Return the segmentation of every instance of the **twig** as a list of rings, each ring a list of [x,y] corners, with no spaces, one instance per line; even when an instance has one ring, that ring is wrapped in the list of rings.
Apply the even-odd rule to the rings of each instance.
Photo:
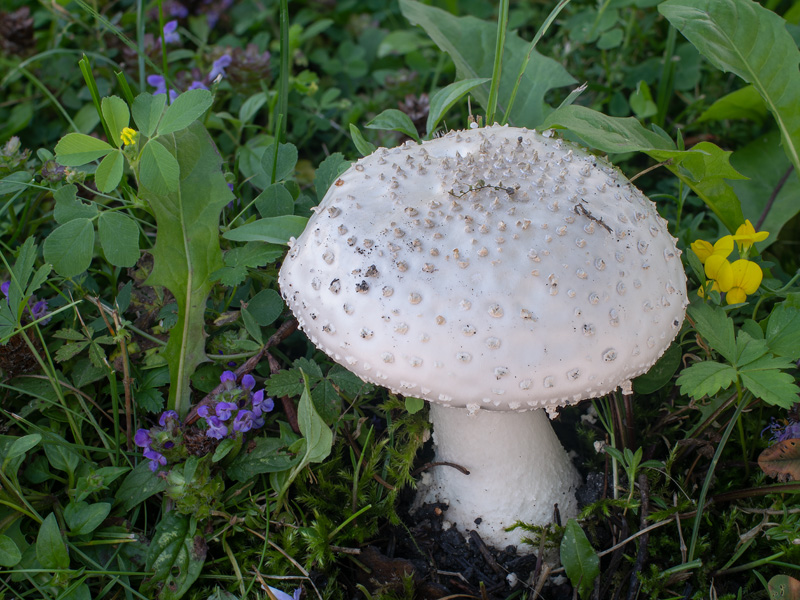
[[[638,178],[662,166],[666,166],[672,164],[672,158],[667,160],[659,163],[647,168],[633,176],[633,177],[628,180],[631,182],[635,181]]]
[[[440,466],[448,466],[456,469],[466,475],[470,474],[469,470],[462,466],[454,463],[448,462],[429,462],[414,470],[411,474],[412,477],[416,477],[418,475],[422,472],[427,470],[433,467]]]
[[[472,529],[469,533],[470,541],[474,544],[490,568],[498,575],[504,577],[508,574],[497,562],[478,533]]]
[[[785,184],[794,169],[794,165],[790,165],[787,170],[778,182],[772,192],[756,224],[755,229],[759,230],[763,224],[774,203],[776,200],[777,196]]]

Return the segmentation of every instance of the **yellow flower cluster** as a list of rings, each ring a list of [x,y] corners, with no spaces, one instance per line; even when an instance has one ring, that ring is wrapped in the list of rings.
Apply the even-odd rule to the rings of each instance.
[[[128,127],[124,127],[120,134],[120,138],[124,145],[126,146],[134,144],[138,138],[138,132],[133,129]]]
[[[713,244],[700,239],[691,244],[691,248],[703,264],[706,276],[712,283],[711,289],[725,293],[727,305],[745,302],[747,296],[757,292],[763,278],[763,273],[759,265],[747,259],[754,244],[768,238],[769,232],[756,232],[750,221],[746,220],[745,224],[739,227],[734,235],[725,236]],[[740,259],[732,263],[727,258],[733,251],[735,242],[738,247]],[[702,287],[697,291],[702,297],[706,288]]]

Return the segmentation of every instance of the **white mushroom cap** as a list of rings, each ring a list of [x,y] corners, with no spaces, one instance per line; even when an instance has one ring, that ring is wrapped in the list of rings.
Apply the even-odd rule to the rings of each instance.
[[[517,128],[497,126],[453,133],[428,142],[380,150],[354,164],[329,190],[303,233],[293,244],[279,275],[283,297],[314,344],[361,378],[404,394],[471,410],[525,410],[566,404],[608,393],[648,370],[674,339],[683,321],[686,303],[686,280],[675,241],[653,204],[609,162],[554,136]]]

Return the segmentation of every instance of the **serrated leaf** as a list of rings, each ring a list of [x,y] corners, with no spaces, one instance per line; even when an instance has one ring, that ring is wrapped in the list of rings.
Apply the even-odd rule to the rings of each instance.
[[[328,371],[326,378],[332,382],[341,392],[351,398],[369,393],[374,389],[373,385],[363,381],[356,375],[340,365],[336,364]]]
[[[36,541],[36,556],[39,562],[46,569],[67,569],[69,566],[69,555],[66,543],[61,533],[55,513],[51,512],[44,520],[40,526]]]
[[[375,145],[365,139],[363,135],[360,131],[357,126],[351,123],[349,127],[351,138],[357,150],[362,157],[366,156],[374,152],[377,148]]]
[[[736,341],[736,358],[734,362],[737,368],[742,368],[767,354],[768,350],[767,343],[763,340],[754,338],[744,331],[740,329]]]
[[[329,380],[323,380],[311,390],[311,397],[315,410],[324,422],[328,425],[332,425],[341,413],[341,398]]]
[[[99,527],[111,511],[111,504],[102,502],[91,504],[82,501],[80,502],[72,502],[64,508],[64,518],[72,535],[81,535],[90,533]]]
[[[77,276],[87,270],[91,263],[94,251],[94,242],[95,236],[93,224],[88,218],[77,218],[57,227],[45,240],[43,245],[44,257],[46,261],[52,264],[56,272],[64,277],[69,278]]]
[[[55,149],[56,157],[56,161],[63,166],[80,166],[101,158],[115,149],[112,146],[101,140],[88,135],[77,133],[69,133],[62,138],[56,145]]]
[[[103,97],[101,103],[101,112],[111,135],[114,143],[118,148],[122,146],[122,141],[120,135],[123,129],[128,126],[130,119],[130,112],[127,103],[117,96]]]
[[[779,126],[785,151],[794,165],[796,172],[800,171],[800,111],[796,110],[800,94],[800,51],[786,28],[785,20],[770,10],[750,0],[669,0],[660,4],[658,9],[713,65],[726,72],[732,72],[753,85],[762,97]]]
[[[318,200],[322,200],[328,190],[340,176],[343,173],[349,168],[350,162],[344,159],[343,154],[336,152],[327,157],[320,164],[315,173],[314,184]]]
[[[265,388],[268,395],[278,397],[288,396],[292,397],[299,396],[303,390],[303,382],[302,373],[297,369],[289,369],[280,371],[272,375],[266,382]]]
[[[80,353],[89,345],[90,341],[81,341],[83,342],[72,343],[68,343],[62,346],[56,351],[55,356],[56,362],[64,362],[72,358]]]
[[[269,182],[278,182],[286,180],[293,174],[298,158],[297,148],[292,143],[281,143],[276,146],[274,142],[266,148],[261,159],[261,167]]]
[[[687,312],[695,324],[695,328],[701,336],[707,340],[712,348],[731,363],[735,363],[736,355],[736,346],[734,334],[734,325],[732,319],[720,308],[701,303],[692,305],[688,308]]]
[[[168,407],[184,414],[189,405],[189,380],[197,365],[205,360],[205,346],[204,320],[207,298],[213,285],[209,275],[223,266],[219,237],[219,220],[222,209],[233,197],[222,174],[221,165],[222,160],[206,130],[197,122],[165,139],[169,147],[168,153],[176,157],[183,177],[175,193],[157,194],[147,189],[140,189],[140,196],[150,204],[156,218],[157,230],[156,244],[153,250],[154,266],[146,284],[164,286],[175,296],[178,309],[178,323],[171,329],[167,346],[161,353],[170,366],[171,382]]]
[[[166,94],[153,95],[148,93],[142,93],[135,98],[132,107],[132,112],[133,118],[141,134],[149,138],[153,135],[160,119],[163,113],[166,102]]]
[[[120,485],[115,496],[117,500],[122,504],[123,509],[127,512],[153,495],[163,491],[166,487],[166,481],[156,476],[149,468],[149,461],[145,460],[137,465],[125,478]]]
[[[7,567],[13,567],[21,561],[22,555],[15,543],[9,536],[0,533],[0,566]]]
[[[139,259],[139,230],[135,222],[129,217],[119,212],[111,211],[105,211],[99,215],[98,224],[98,234],[105,257],[112,265],[120,267],[133,267]]]
[[[401,13],[413,24],[421,26],[442,51],[447,53],[455,63],[458,80],[492,77],[496,49],[497,25],[471,16],[456,17],[446,11],[411,0],[400,0]],[[519,127],[538,128],[550,110],[544,100],[545,96],[550,89],[573,84],[575,80],[558,62],[534,51],[524,72],[508,122]],[[499,94],[499,108],[507,102],[516,83],[530,44],[510,31],[506,35]],[[484,85],[473,89],[473,95],[485,110],[489,94],[488,86]]]
[[[313,360],[308,359],[304,357],[302,357],[295,360],[292,364],[293,368],[302,370],[305,375],[309,380],[309,383],[312,385],[323,376],[321,367]]]
[[[284,185],[277,183],[267,187],[254,201],[256,208],[262,217],[266,218],[271,217],[287,215],[292,215],[294,211],[294,199]]]
[[[284,254],[285,249],[278,245],[266,244],[255,242],[249,242],[243,246],[232,249],[225,253],[224,258],[225,265],[229,267],[248,267],[252,268],[261,267],[280,258]]]
[[[696,399],[706,396],[713,396],[721,389],[728,389],[736,380],[737,374],[735,369],[729,365],[708,361],[693,364],[684,369],[676,382],[681,388],[681,393],[691,396]]]
[[[761,123],[767,114],[767,108],[762,98],[754,86],[748,85],[721,97],[705,110],[695,122],[700,123],[710,121],[745,119]]]
[[[248,274],[248,269],[243,266],[234,266],[232,267],[226,266],[215,271],[209,275],[210,281],[216,282],[216,281],[220,282],[223,286],[231,288],[239,285],[244,282]]]
[[[153,572],[153,576],[142,584],[141,591],[146,594],[153,592],[159,587],[158,600],[177,600],[182,597],[201,573],[207,551],[207,545],[202,536],[196,533],[196,521],[191,517],[177,514],[176,510],[166,514],[158,524],[147,554],[145,569]]]
[[[186,91],[176,98],[174,102],[168,107],[158,127],[158,134],[161,136],[181,130],[186,128],[203,115],[213,102],[213,96],[208,90],[198,89]]]
[[[568,519],[560,547],[560,557],[563,565],[573,587],[577,589],[582,599],[589,598],[594,587],[594,581],[599,575],[599,559],[582,529],[575,519]]]
[[[766,340],[770,351],[776,355],[794,359],[800,358],[800,310],[782,303],[775,307],[770,315],[766,331]]]
[[[125,159],[121,150],[114,150],[103,158],[95,173],[95,182],[99,191],[103,193],[108,193],[114,190],[118,185],[122,178]]]
[[[386,109],[379,114],[364,126],[367,128],[372,129],[397,131],[402,133],[420,143],[419,135],[412,121],[408,115],[397,109]]]
[[[767,476],[779,479],[779,481],[800,481],[800,440],[796,439],[790,439],[778,442],[761,452],[758,458],[758,462],[759,466]]]
[[[739,373],[743,386],[756,396],[769,404],[780,406],[786,409],[792,408],[798,400],[800,389],[795,383],[794,377],[788,373],[775,369],[766,369],[762,370],[746,370]]]
[[[429,137],[431,135],[447,112],[454,105],[466,95],[477,87],[491,80],[490,78],[472,78],[452,83],[436,92],[430,101],[429,113],[426,125],[426,132]]]
[[[223,237],[232,241],[247,242],[255,241],[286,245],[291,237],[299,237],[308,222],[308,218],[295,215],[280,216],[260,219],[224,233]]]
[[[54,191],[53,194],[55,201],[54,217],[57,223],[62,224],[78,218],[86,218],[90,219],[97,215],[98,211],[97,206],[91,203],[84,204],[77,196],[77,187],[73,184],[68,184]]]
[[[145,193],[150,193],[156,196],[162,196],[178,191],[181,181],[181,171],[178,159],[162,144],[162,140],[149,140],[143,149],[139,165],[140,194]]]
[[[285,444],[279,439],[261,437],[255,440],[255,444],[252,450],[242,451],[226,469],[226,474],[236,481],[245,482],[259,474],[281,472],[290,469],[297,464],[299,458],[286,452]]]

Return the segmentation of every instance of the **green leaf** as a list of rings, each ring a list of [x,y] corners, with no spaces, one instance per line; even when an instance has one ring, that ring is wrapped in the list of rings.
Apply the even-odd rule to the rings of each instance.
[[[117,96],[104,97],[101,101],[101,111],[114,143],[118,148],[122,146],[122,141],[120,135],[123,129],[129,125],[130,117],[130,112],[126,102]]]
[[[375,387],[371,384],[365,382],[353,373],[340,365],[336,364],[327,372],[326,378],[333,384],[345,395],[350,398],[354,398],[360,395],[364,395],[370,393]],[[304,372],[309,373],[308,369]]]
[[[658,9],[710,62],[723,71],[734,73],[756,88],[778,124],[784,148],[796,170],[800,174],[800,111],[797,106],[800,95],[800,51],[786,28],[785,20],[770,10],[750,0],[668,0],[659,5]]]
[[[594,581],[599,575],[599,559],[582,529],[576,520],[572,518],[567,523],[560,547],[560,558],[563,565],[573,587],[577,589],[581,597],[585,599],[590,596],[594,586]]]
[[[222,237],[234,241],[245,242],[258,241],[286,245],[291,237],[298,237],[303,231],[309,218],[293,215],[282,216],[260,219],[224,233]]]
[[[73,535],[81,535],[90,533],[99,527],[109,514],[111,509],[111,504],[102,502],[100,503],[91,504],[81,501],[79,502],[72,502],[65,507],[64,512],[64,518]]]
[[[322,200],[328,190],[339,177],[343,173],[349,168],[350,162],[346,160],[342,154],[337,152],[332,154],[321,162],[315,173],[314,185],[318,199]]]
[[[97,206],[93,203],[85,204],[77,197],[77,186],[70,184],[61,187],[53,192],[55,202],[54,217],[57,223],[62,224],[78,218],[86,218],[90,219],[97,215],[98,211]]]
[[[286,452],[285,445],[281,439],[260,437],[255,440],[255,444],[252,450],[244,451],[236,457],[226,470],[226,474],[234,481],[245,482],[260,474],[286,471],[296,465],[299,459]]]
[[[639,81],[636,88],[635,92],[631,94],[629,101],[631,108],[638,119],[643,120],[653,116],[659,111],[653,99],[649,87],[645,81]]]
[[[284,310],[284,303],[279,293],[272,289],[266,289],[257,294],[247,302],[247,310],[255,319],[260,327],[264,327],[273,323]]]
[[[53,433],[48,433],[44,436],[45,440],[42,445],[50,465],[55,469],[69,473],[74,473],[80,462],[80,457],[78,453],[70,447],[69,443],[62,437]]]
[[[305,454],[301,462],[303,466],[313,463],[322,462],[330,453],[333,441],[332,432],[317,412],[311,400],[307,377],[304,375],[305,382],[303,394],[301,396],[298,408],[298,426],[306,441]]]
[[[176,98],[174,102],[168,107],[158,127],[158,134],[161,136],[181,130],[186,128],[203,115],[213,102],[213,96],[208,90],[198,89],[186,91]]]
[[[738,333],[736,341],[736,358],[734,362],[735,366],[739,368],[743,367],[759,359],[768,353],[768,347],[764,339],[754,338],[741,329]]]
[[[98,190],[103,193],[108,193],[115,189],[122,178],[125,160],[122,150],[115,150],[104,157],[97,169],[95,173],[95,180]]]
[[[136,97],[132,106],[132,112],[133,118],[141,134],[149,138],[153,136],[160,119],[163,113],[166,102],[166,94],[154,95],[147,93],[142,93]]]
[[[106,211],[100,214],[98,221],[98,234],[105,257],[112,265],[120,267],[133,267],[139,259],[139,230],[135,222],[129,217],[119,212],[111,211]]]
[[[0,534],[0,566],[7,567],[13,567],[21,561],[22,555],[15,543],[9,536]]]
[[[679,343],[673,343],[669,347],[648,372],[634,379],[633,382],[634,388],[637,394],[649,394],[659,390],[669,382],[680,366],[682,354],[682,350]]]
[[[298,158],[297,148],[292,143],[280,143],[277,148],[277,157],[276,154],[276,145],[274,142],[264,150],[261,160],[261,167],[268,181],[276,182],[283,181],[291,177],[294,171]]]
[[[36,446],[40,442],[43,437],[39,434],[29,434],[15,439],[8,451],[3,459],[4,463],[24,454],[29,450]]]
[[[145,460],[137,465],[125,478],[120,485],[115,496],[118,502],[121,502],[123,509],[127,512],[153,495],[164,491],[166,487],[166,481],[156,476],[149,468],[149,461]]]
[[[156,245],[153,250],[154,266],[146,284],[164,286],[174,295],[178,308],[178,322],[171,330],[167,345],[162,354],[170,366],[171,382],[168,408],[176,410],[183,416],[189,406],[189,380],[197,365],[206,360],[204,323],[207,298],[213,285],[209,275],[223,266],[221,249],[219,243],[219,221],[222,208],[233,198],[221,170],[222,160],[205,128],[198,122],[166,139],[158,138],[170,147],[166,153],[176,157],[183,177],[175,193],[158,194],[146,188],[140,189],[140,196],[150,203],[156,219],[157,229]]]
[[[405,407],[408,413],[412,415],[418,412],[424,408],[425,401],[419,398],[407,396],[405,398]]]
[[[180,184],[181,172],[178,159],[162,144],[166,142],[161,139],[149,141],[143,149],[139,167],[139,174],[140,188],[147,188],[144,190],[140,189],[140,193],[145,191],[157,196],[161,196],[178,191]]]
[[[342,402],[340,397],[331,382],[325,379],[311,390],[311,397],[314,408],[324,423],[331,426],[341,414],[342,408]]]
[[[800,310],[782,303],[774,308],[768,320],[766,332],[766,341],[770,351],[774,354],[792,359],[800,358]]]
[[[352,139],[357,151],[363,156],[366,156],[374,152],[377,148],[375,145],[365,139],[363,135],[355,125],[351,123],[349,127]]]
[[[492,77],[497,35],[496,24],[470,16],[456,17],[446,11],[411,0],[400,0],[401,13],[413,24],[421,26],[442,51],[447,53],[455,63],[457,79],[461,80]],[[524,72],[508,122],[520,127],[539,128],[550,108],[543,100],[550,89],[573,84],[575,80],[558,62],[534,51]],[[505,106],[516,83],[530,44],[511,31],[506,34],[499,92],[499,108]],[[487,84],[473,89],[473,95],[483,108],[487,106],[489,91]]]
[[[67,569],[69,566],[69,555],[66,543],[61,533],[55,513],[51,512],[44,520],[40,526],[36,541],[36,557],[44,569]]]
[[[111,145],[103,141],[85,134],[75,133],[69,133],[62,138],[57,144],[55,148],[56,158],[57,162],[64,166],[80,166],[103,157],[114,149]]]
[[[291,194],[284,185],[277,183],[266,188],[254,201],[256,208],[262,217],[266,218],[271,217],[287,215],[292,215],[294,211],[294,200]]]
[[[185,594],[202,571],[208,547],[203,537],[196,533],[196,523],[195,518],[177,514],[173,511],[166,514],[158,524],[147,554],[145,569],[153,572],[153,576],[145,580],[140,591],[146,595],[151,594],[159,588],[158,596],[159,600],[177,600]]]
[[[762,123],[767,113],[767,108],[762,98],[754,86],[748,85],[723,96],[717,100],[701,114],[696,123],[715,121],[744,119]]]
[[[259,92],[249,97],[242,105],[239,110],[239,119],[244,125],[250,122],[267,101],[267,94],[263,92]]]
[[[266,390],[268,395],[278,397],[286,396],[295,397],[303,393],[303,381],[302,372],[298,369],[288,369],[279,371],[270,377],[266,383]]]
[[[795,383],[794,377],[788,373],[776,369],[756,370],[745,369],[740,372],[742,383],[753,395],[772,405],[776,405],[786,409],[791,409],[797,402],[800,389]]]
[[[676,382],[681,388],[681,393],[691,396],[696,399],[706,396],[713,396],[721,389],[727,389],[736,381],[737,373],[735,369],[729,365],[708,361],[704,361],[692,365],[682,370]]]
[[[713,307],[707,304],[700,303],[691,305],[687,311],[689,315],[695,324],[695,328],[701,336],[707,340],[712,348],[725,358],[730,363],[735,364],[736,356],[736,346],[734,332],[734,323],[727,315],[724,310],[718,307]]]
[[[449,109],[465,96],[468,93],[477,87],[491,80],[490,78],[472,78],[452,83],[436,92],[430,101],[429,112],[426,127],[426,132],[429,137],[432,134]]]
[[[94,244],[95,234],[92,222],[86,218],[77,218],[55,228],[45,240],[43,246],[44,257],[46,261],[52,264],[55,271],[64,277],[70,278],[78,275],[87,270],[91,263],[94,251]]]
[[[365,125],[366,128],[382,130],[389,130],[401,132],[416,141],[421,142],[415,126],[408,115],[397,109],[386,109]]]

